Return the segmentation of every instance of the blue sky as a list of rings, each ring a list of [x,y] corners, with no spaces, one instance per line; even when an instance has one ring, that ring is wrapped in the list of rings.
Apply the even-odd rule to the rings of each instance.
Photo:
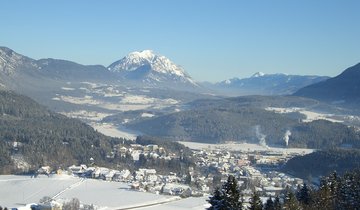
[[[266,73],[311,74],[335,76],[348,67],[360,62],[360,1],[340,0],[281,0],[248,1],[236,0],[232,1],[220,0],[128,0],[71,0],[54,1],[36,0],[1,0],[0,23],[0,45],[8,47],[20,53],[36,59],[49,57],[70,60],[83,64],[101,64],[106,66],[135,50],[151,49],[160,54],[164,55],[185,68],[188,73],[198,81],[218,81],[234,77],[247,77],[258,71]]]

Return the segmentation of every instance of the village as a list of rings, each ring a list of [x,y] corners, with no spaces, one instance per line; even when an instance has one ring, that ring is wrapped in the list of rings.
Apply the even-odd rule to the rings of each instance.
[[[107,181],[127,183],[132,190],[167,195],[172,195],[184,197],[197,197],[209,195],[216,188],[226,181],[228,176],[232,175],[237,178],[242,192],[244,196],[250,196],[254,190],[264,197],[280,195],[288,188],[296,189],[297,186],[303,184],[303,180],[278,171],[285,162],[294,156],[304,155],[304,152],[292,151],[286,152],[269,150],[255,151],[229,151],[223,148],[206,148],[204,149],[193,149],[192,154],[195,165],[189,168],[187,174],[181,175],[171,172],[164,174],[160,174],[156,169],[150,168],[142,168],[132,171],[126,168],[119,170],[92,165],[73,165],[64,170],[58,169],[56,173],[65,173],[84,178],[97,179]],[[123,145],[116,145],[113,151],[109,157],[117,155],[124,156],[131,155],[134,161],[138,161],[142,158],[148,157],[162,159],[166,160],[179,159],[177,155],[168,152],[161,146],[152,144],[148,145],[131,144],[127,146]],[[45,166],[38,169],[38,174],[49,174],[53,172],[50,167]]]

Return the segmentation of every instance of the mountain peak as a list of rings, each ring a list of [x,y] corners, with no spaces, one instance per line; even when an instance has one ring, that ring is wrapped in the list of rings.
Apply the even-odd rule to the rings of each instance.
[[[151,62],[157,55],[153,52],[155,51],[149,50],[144,50],[140,51],[135,51],[130,53],[122,59],[126,58],[126,60],[137,63],[146,63]],[[130,69],[125,69],[128,70]],[[146,61],[148,62],[145,62]]]
[[[186,72],[185,72],[183,68],[177,65],[166,57],[155,53],[151,50],[144,50],[142,51],[138,51],[132,52],[127,55],[121,59],[111,64],[108,68],[110,71],[118,73],[122,75],[126,78],[138,79],[142,79],[143,81],[160,82],[176,82],[187,83],[189,82],[195,85],[195,83]]]
[[[265,75],[265,73],[261,72],[257,72],[250,77],[261,77]]]
[[[0,70],[8,74],[11,74],[15,72],[15,70],[18,66],[25,65],[31,66],[35,67],[36,66],[34,62],[33,63],[34,60],[22,55],[17,53],[11,49],[6,47],[1,47],[0,45]]]

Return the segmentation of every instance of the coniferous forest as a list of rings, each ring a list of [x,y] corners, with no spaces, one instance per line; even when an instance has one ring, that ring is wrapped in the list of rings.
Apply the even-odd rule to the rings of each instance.
[[[345,210],[360,209],[360,170],[350,171],[341,176],[334,172],[322,178],[319,187],[309,187],[306,183],[294,190],[287,188],[282,194],[275,197],[269,197],[264,204],[256,191],[255,191],[247,201],[244,199],[237,181],[234,176],[229,176],[227,182],[224,183],[221,188],[216,189],[209,198],[208,202],[210,205],[209,210],[241,210],[245,209],[254,210],[278,210],[282,209],[289,210],[316,210],[320,209],[329,210]]]

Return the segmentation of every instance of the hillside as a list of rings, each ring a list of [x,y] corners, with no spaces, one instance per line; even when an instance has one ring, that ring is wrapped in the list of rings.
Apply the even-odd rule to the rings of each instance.
[[[94,158],[95,163],[104,163],[106,153],[111,150],[110,138],[103,135],[95,131],[89,126],[75,119],[70,119],[58,114],[54,113],[39,105],[31,99],[27,97],[18,95],[14,93],[5,91],[0,91],[0,148],[1,152],[0,161],[0,173],[8,173],[14,171],[14,161],[23,161],[28,169],[36,168],[40,165],[62,166],[63,167],[71,164],[90,163],[90,158]]]
[[[264,137],[267,145],[276,146],[285,146],[285,134],[290,131],[288,146],[293,147],[324,148],[330,148],[339,146],[343,144],[350,144],[356,147],[360,147],[359,142],[359,136],[354,129],[343,124],[324,120],[316,120],[308,122],[303,121],[306,117],[299,112],[283,113],[278,113],[266,110],[265,107],[304,107],[323,108],[327,106],[313,100],[293,97],[262,97],[253,96],[249,97],[241,97],[218,100],[203,100],[191,103],[194,109],[141,120],[136,120],[125,125],[132,129],[140,131],[145,134],[171,139],[199,142],[217,143],[229,141],[260,143]]]
[[[317,83],[303,88],[293,94],[299,96],[306,97],[328,102],[342,105],[351,104],[355,105],[360,103],[360,63],[349,68],[344,71],[339,75],[335,77],[322,82]]]
[[[306,178],[313,177],[324,176],[331,173],[335,171],[340,174],[354,170],[360,168],[360,151],[357,149],[332,149],[330,150],[322,151],[318,151],[313,153],[302,156],[298,156],[291,159],[287,162],[283,170],[292,174],[296,176]]]

